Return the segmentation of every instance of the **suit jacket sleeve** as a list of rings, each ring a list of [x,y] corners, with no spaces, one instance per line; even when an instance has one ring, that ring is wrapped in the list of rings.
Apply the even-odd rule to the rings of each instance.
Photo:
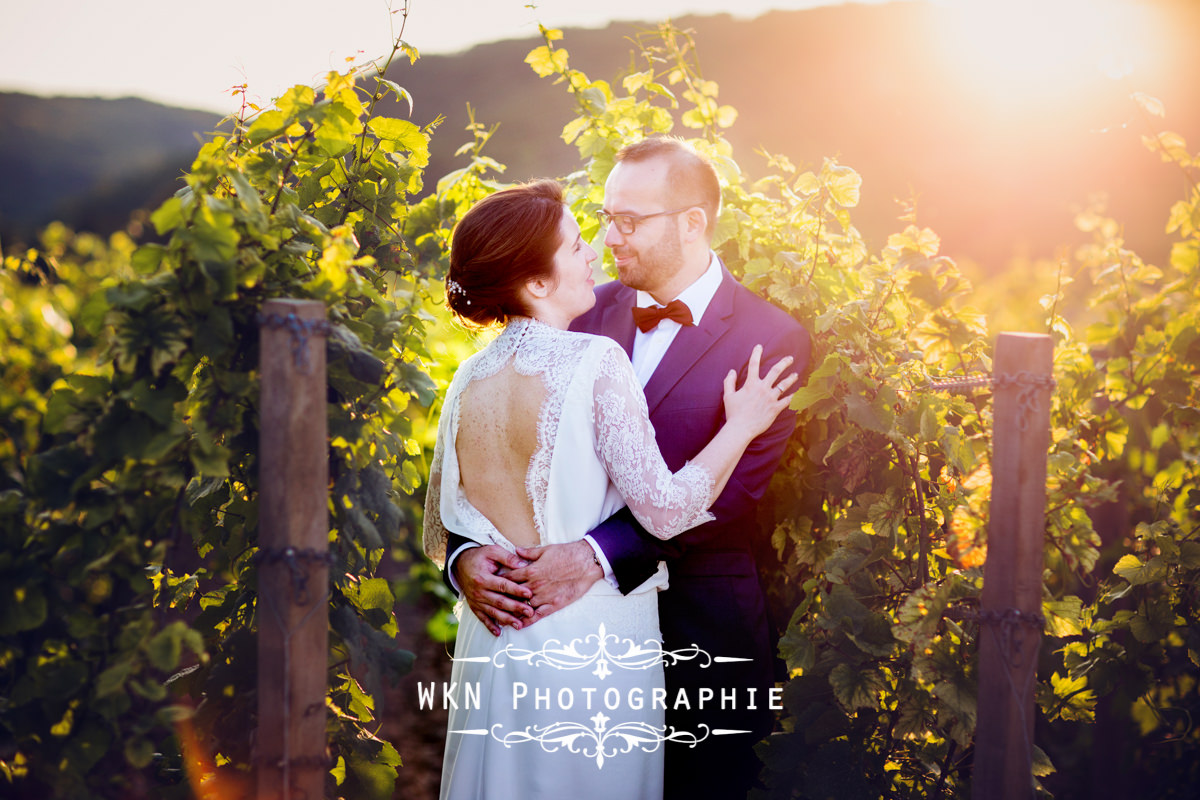
[[[672,558],[722,531],[728,524],[753,519],[755,507],[764,494],[774,472],[778,466],[795,425],[795,411],[782,412],[769,429],[753,441],[739,462],[721,495],[710,509],[716,520],[663,542],[641,528],[628,509],[624,509],[603,522],[589,533],[610,563],[619,588],[624,594],[632,591],[655,572],[659,560]],[[798,326],[766,342],[762,362],[764,371],[784,356],[793,355],[795,370],[803,376],[808,368],[811,345],[807,332]],[[695,451],[702,449],[706,442],[696,442]]]
[[[456,559],[460,549],[465,546],[481,546],[481,544],[452,531],[447,531],[447,540],[446,561],[442,576],[443,582],[456,597],[460,593],[451,579]]]

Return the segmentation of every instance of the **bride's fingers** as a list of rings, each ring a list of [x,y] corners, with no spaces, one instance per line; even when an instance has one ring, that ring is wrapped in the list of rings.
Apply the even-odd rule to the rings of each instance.
[[[795,373],[792,373],[777,384],[775,388],[779,391],[781,397],[787,393],[788,389],[792,387],[799,379],[799,375]]]
[[[752,349],[747,368],[747,381],[759,379],[760,373],[761,356],[763,351],[762,345],[758,344]]]
[[[790,367],[794,360],[792,356],[788,355],[781,359],[773,365],[763,380],[768,386],[774,385],[784,371]]]

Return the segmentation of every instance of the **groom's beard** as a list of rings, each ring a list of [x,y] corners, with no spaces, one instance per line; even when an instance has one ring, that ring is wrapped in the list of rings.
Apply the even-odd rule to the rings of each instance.
[[[654,294],[656,289],[669,283],[683,265],[683,253],[678,231],[672,226],[668,226],[656,241],[640,247],[633,247],[628,244],[624,244],[610,248],[615,258],[628,258],[632,256],[632,260],[624,265],[618,265],[618,277],[622,284],[636,290],[644,291]],[[674,298],[663,298],[664,302]]]

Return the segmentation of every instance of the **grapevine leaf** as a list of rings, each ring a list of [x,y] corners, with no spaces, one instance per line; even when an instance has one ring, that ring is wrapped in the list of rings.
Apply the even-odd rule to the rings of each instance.
[[[862,709],[873,710],[878,708],[878,693],[884,689],[885,685],[881,675],[873,669],[856,668],[846,663],[840,663],[830,672],[829,681],[839,702],[848,712]]]
[[[1043,614],[1046,620],[1046,631],[1048,635],[1061,638],[1081,635],[1083,631],[1082,600],[1078,596],[1073,595],[1057,600],[1043,600]]]
[[[1146,112],[1154,116],[1165,117],[1165,107],[1161,100],[1146,93],[1139,91],[1131,95],[1132,99]]]
[[[1127,554],[1121,558],[1113,568],[1113,572],[1136,586],[1163,580],[1167,574],[1167,565],[1157,556],[1151,558],[1144,562],[1134,554]]]

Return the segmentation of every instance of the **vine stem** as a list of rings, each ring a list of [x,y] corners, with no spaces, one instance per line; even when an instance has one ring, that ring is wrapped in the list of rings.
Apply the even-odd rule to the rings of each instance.
[[[1065,261],[1060,260],[1058,267],[1056,278],[1056,285],[1054,297],[1054,301],[1051,307],[1047,324],[1048,328],[1047,333],[1053,334],[1054,321],[1058,318],[1058,306],[1063,294],[1063,278],[1065,266]]]
[[[689,61],[687,54],[689,50],[693,52],[697,50],[694,38],[688,32],[679,29],[669,23],[660,25],[660,34],[667,46],[676,68],[680,70],[687,88],[701,97],[708,97],[697,88],[697,82],[704,80],[697,58]],[[715,127],[715,120],[709,114],[704,114],[704,133],[707,140],[714,143],[721,136]],[[681,35],[685,40],[685,44],[682,48],[676,39]],[[696,103],[698,109],[701,103]]]
[[[918,518],[919,549],[918,560],[918,570],[921,587],[928,583],[929,577],[928,561],[930,549],[930,539],[926,523],[924,501],[919,470],[919,451],[910,459],[898,453],[908,469],[913,485],[915,512]]]
[[[273,215],[277,212],[278,206],[283,194],[300,151],[300,145],[298,142],[279,179],[279,188],[272,202],[270,213]],[[312,136],[311,131],[304,134],[300,141],[302,142]]]
[[[1152,125],[1147,111],[1139,105],[1138,110],[1143,122],[1151,131],[1161,155],[1166,157],[1179,168],[1185,179],[1195,193],[1200,194],[1200,185],[1180,160],[1171,154],[1163,141],[1162,131],[1156,130],[1157,126]]]
[[[825,214],[821,213],[818,219],[817,229],[813,241],[813,245],[814,249],[811,268],[805,282],[805,287],[810,286],[815,274],[820,253],[820,246],[821,242],[820,238],[822,234],[825,220]]]
[[[956,753],[957,747],[957,742],[952,739],[949,743],[946,755],[942,763],[938,780],[934,788],[934,796],[940,796],[944,790],[946,781],[950,770],[953,765],[953,759]]]
[[[894,273],[887,290],[884,294],[873,314],[869,327],[869,329],[875,329],[878,324],[879,318],[885,309],[887,304],[895,290],[897,282]]]
[[[367,106],[366,115],[367,121],[371,119],[376,105],[383,96],[380,86],[395,58],[402,48],[404,31],[406,27],[409,10],[409,0],[404,0],[401,10],[402,21],[399,33],[393,31],[391,52],[387,56],[381,68],[374,64],[376,83]],[[365,124],[358,140],[357,155],[353,162],[354,175],[351,175],[343,164],[342,169],[346,176],[346,201],[342,209],[340,223],[345,224],[354,204],[353,189],[357,182],[360,167],[366,159],[366,145],[369,126]],[[392,6],[389,1],[388,8]]]

